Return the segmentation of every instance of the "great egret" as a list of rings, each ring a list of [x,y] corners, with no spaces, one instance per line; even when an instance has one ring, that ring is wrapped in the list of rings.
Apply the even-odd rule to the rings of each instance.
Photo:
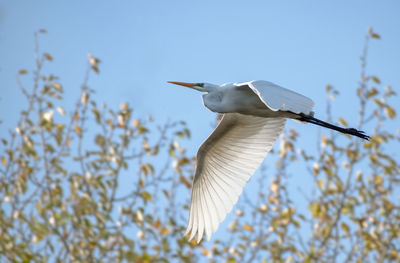
[[[369,138],[364,132],[351,128],[342,128],[314,118],[312,110],[314,103],[311,99],[267,81],[258,80],[249,82],[224,84],[219,86],[207,83],[168,82],[187,87],[203,92],[203,103],[211,111],[224,114],[222,119],[218,126],[199,148],[197,155],[197,164],[192,189],[189,220],[185,235],[190,234],[189,241],[197,235],[197,243],[201,240],[204,232],[208,240],[217,229],[219,224],[231,210],[240,195],[245,184],[262,162],[282,131],[287,117],[293,119],[318,125],[368,140]]]

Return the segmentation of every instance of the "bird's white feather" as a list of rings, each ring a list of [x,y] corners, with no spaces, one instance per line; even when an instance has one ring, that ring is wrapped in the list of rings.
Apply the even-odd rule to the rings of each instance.
[[[214,131],[200,147],[197,156],[197,166],[192,190],[189,219],[186,234],[190,234],[189,239],[196,238],[199,243],[205,233],[209,240],[211,234],[217,230],[219,224],[232,209],[248,180],[262,162],[283,129],[285,122],[285,118],[266,118],[244,115],[236,113],[226,113],[220,123]]]
[[[236,86],[248,85],[271,110],[276,111],[280,110],[285,111],[290,111],[296,113],[312,114],[312,107],[314,106],[314,102],[309,98],[300,94],[267,81],[257,80],[258,81],[253,81],[241,83],[235,83]]]

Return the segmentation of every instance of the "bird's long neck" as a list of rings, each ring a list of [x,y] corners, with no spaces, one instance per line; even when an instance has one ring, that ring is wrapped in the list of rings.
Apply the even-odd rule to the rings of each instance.
[[[224,113],[227,112],[224,106],[223,101],[223,93],[217,90],[215,90],[213,91],[208,93],[204,95],[203,96],[203,102],[205,106],[209,109],[214,112],[220,113]]]

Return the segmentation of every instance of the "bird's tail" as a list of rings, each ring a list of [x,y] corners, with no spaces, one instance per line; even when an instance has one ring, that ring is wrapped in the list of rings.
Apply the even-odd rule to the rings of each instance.
[[[307,122],[327,128],[341,132],[345,134],[356,136],[363,139],[368,140],[370,139],[370,136],[364,134],[364,132],[353,128],[344,128],[328,123],[313,117],[313,116],[301,113],[296,115],[300,116],[299,117],[299,121]]]

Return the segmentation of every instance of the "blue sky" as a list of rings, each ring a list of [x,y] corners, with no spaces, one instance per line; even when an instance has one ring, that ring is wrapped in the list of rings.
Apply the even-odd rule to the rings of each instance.
[[[194,130],[194,143],[200,143],[209,132],[214,114],[203,108],[199,94],[181,87],[168,85],[167,80],[221,83],[257,79],[268,80],[311,97],[316,103],[317,116],[324,118],[325,97],[324,88],[326,84],[331,84],[345,95],[336,102],[348,106],[353,99],[360,73],[359,60],[367,27],[371,26],[382,35],[382,40],[371,43],[368,70],[379,76],[384,83],[392,85],[396,90],[400,85],[399,69],[400,65],[400,19],[398,12],[400,5],[398,1],[298,1],[204,1],[192,3],[185,1],[119,1],[112,4],[105,1],[70,1],[64,4],[52,1],[0,1],[0,87],[1,91],[0,112],[12,112],[2,118],[7,126],[12,124],[24,102],[15,83],[15,75],[20,68],[33,69],[33,32],[44,27],[49,33],[41,38],[41,49],[50,52],[55,59],[50,68],[53,73],[60,76],[65,89],[67,102],[75,98],[84,73],[88,51],[102,60],[100,75],[92,77],[91,86],[96,89],[98,98],[115,107],[128,100],[139,113],[150,113],[160,120],[168,118],[186,120]],[[338,107],[337,115],[347,115],[348,109]],[[289,122],[291,126],[302,129],[298,123]]]
[[[18,70],[22,68],[30,69],[34,68],[33,43],[33,33],[43,27],[50,33],[40,37],[41,50],[51,53],[55,61],[47,68],[60,77],[65,90],[64,108],[72,108],[84,76],[88,52],[101,59],[100,75],[91,77],[90,86],[96,90],[96,98],[115,108],[124,102],[129,102],[138,114],[151,114],[160,122],[170,119],[186,121],[192,130],[193,139],[186,146],[192,154],[211,131],[215,115],[202,106],[201,97],[195,91],[167,84],[169,80],[192,82],[208,82],[218,84],[256,79],[268,80],[312,98],[316,103],[315,109],[317,117],[324,119],[326,102],[325,89],[326,84],[331,84],[343,94],[335,102],[334,117],[345,116],[350,124],[355,123],[358,113],[352,106],[360,74],[360,57],[368,25],[382,36],[381,41],[371,41],[367,72],[379,76],[385,85],[390,85],[399,92],[400,84],[400,1],[393,1],[176,1],[106,1],[0,1],[0,118],[3,122],[0,126],[0,137],[4,137],[8,129],[14,127],[20,111],[26,102],[18,89],[15,79]],[[318,128],[289,121],[287,127],[296,129],[303,134],[301,145],[315,144]],[[395,98],[397,106],[400,98]]]

